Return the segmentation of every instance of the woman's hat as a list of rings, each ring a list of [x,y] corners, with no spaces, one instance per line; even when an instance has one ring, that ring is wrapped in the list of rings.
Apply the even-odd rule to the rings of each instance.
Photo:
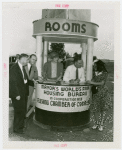
[[[97,63],[101,65],[105,65],[105,63],[99,59],[97,59],[93,61],[93,66],[96,62]]]
[[[59,57],[58,53],[54,52],[50,53],[50,55],[52,59],[56,57]]]

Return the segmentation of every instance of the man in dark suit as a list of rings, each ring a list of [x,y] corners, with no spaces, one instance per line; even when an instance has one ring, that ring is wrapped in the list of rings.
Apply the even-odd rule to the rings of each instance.
[[[19,60],[20,55],[18,54],[16,54],[16,64]]]
[[[28,55],[24,54],[21,54],[17,63],[11,67],[9,77],[9,96],[12,100],[13,105],[14,109],[14,118],[13,129],[15,133],[20,133],[20,134],[24,133],[24,124],[26,112],[27,104],[27,97],[29,93],[28,82],[28,80],[26,72],[24,67],[27,63]]]
[[[9,65],[9,71],[14,64],[15,66],[15,62],[10,62]]]
[[[19,56],[21,55],[17,54],[16,57],[16,61],[14,62],[10,62],[9,65],[9,71],[14,64],[15,66],[15,63],[17,63],[19,59]]]

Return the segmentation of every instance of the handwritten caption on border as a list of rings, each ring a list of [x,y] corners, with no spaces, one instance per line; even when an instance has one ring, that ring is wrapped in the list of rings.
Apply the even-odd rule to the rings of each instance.
[[[55,4],[55,8],[56,7],[68,8],[69,6],[69,4],[61,4],[63,5],[59,4]]]
[[[4,72],[4,77],[7,77],[7,71],[6,73],[7,68],[7,64],[5,63],[3,64]]]
[[[54,147],[67,147],[67,144],[54,144]]]

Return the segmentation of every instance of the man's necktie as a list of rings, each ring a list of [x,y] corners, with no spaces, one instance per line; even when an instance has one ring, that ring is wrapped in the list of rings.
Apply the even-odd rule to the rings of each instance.
[[[29,71],[29,75],[30,75],[32,67],[32,64]]]
[[[22,69],[23,67],[24,79],[25,80],[27,80],[26,71],[25,72],[25,67],[23,65]]]
[[[76,68],[76,79],[78,79],[78,68]]]

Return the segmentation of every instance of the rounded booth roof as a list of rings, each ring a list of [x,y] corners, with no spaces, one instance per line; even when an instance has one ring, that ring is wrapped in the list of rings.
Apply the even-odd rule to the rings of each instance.
[[[33,37],[40,36],[38,35],[43,36],[44,40],[52,42],[66,42],[77,43],[81,43],[82,41],[82,40],[86,42],[87,40],[87,38],[93,38],[95,42],[97,39],[98,41],[97,33],[98,35],[98,27],[100,27],[96,24],[91,22],[81,21],[72,20],[66,19],[57,19],[49,18],[47,19],[43,19],[37,20],[33,22]]]

